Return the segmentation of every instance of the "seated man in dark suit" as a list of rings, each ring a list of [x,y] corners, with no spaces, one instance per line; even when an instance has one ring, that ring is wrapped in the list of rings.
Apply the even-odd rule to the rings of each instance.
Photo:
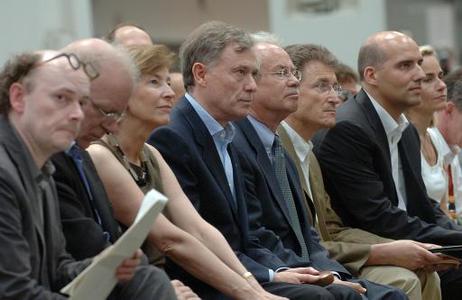
[[[327,289],[307,283],[317,277],[313,270],[305,267],[293,268],[277,255],[283,245],[279,243],[268,248],[262,245],[261,241],[249,235],[248,218],[244,194],[242,176],[235,148],[231,143],[235,130],[231,122],[246,116],[256,89],[255,79],[258,75],[257,60],[252,49],[253,42],[248,34],[237,28],[216,21],[202,25],[190,34],[181,47],[181,55],[183,76],[188,91],[173,110],[169,125],[156,129],[149,141],[160,151],[176,175],[184,191],[202,216],[222,232],[242,262],[262,284],[266,290],[294,299],[336,299]],[[195,291],[201,291],[209,297],[213,295],[210,290],[185,278],[193,287]],[[360,298],[360,294],[350,290],[350,299]],[[264,236],[265,228],[259,228],[254,231]],[[181,270],[177,270],[176,274],[181,275]]]
[[[322,176],[318,161],[312,151],[312,144],[311,139],[317,131],[335,126],[335,111],[340,101],[338,97],[342,90],[338,85],[336,77],[337,59],[324,47],[311,44],[295,44],[285,48],[297,69],[302,72],[299,101],[297,111],[289,115],[277,130],[285,149],[295,163],[305,198],[305,202],[308,211],[313,217],[314,222],[330,255],[341,263],[351,272],[359,277],[383,284],[390,285],[402,289],[411,300],[426,299],[441,299],[438,274],[421,268],[422,261],[427,261],[431,264],[438,263],[442,259],[425,248],[428,244],[407,240],[401,240],[395,241],[381,237],[361,229],[346,226],[332,209],[329,196],[325,190]]]
[[[67,148],[76,136],[83,118],[81,105],[89,96],[89,79],[85,73],[85,66],[76,55],[48,51],[38,54],[25,54],[17,56],[8,62],[0,74],[0,161],[0,244],[0,299],[67,299],[58,291],[85,268],[91,260],[77,262],[65,251],[65,241],[60,224],[55,184],[51,176],[54,169],[49,159],[51,155]],[[126,281],[132,278],[141,254],[139,250],[133,258],[127,259],[118,267],[116,276],[119,280]],[[172,290],[165,276],[158,284]]]
[[[380,32],[370,36],[360,50],[358,60],[358,67],[363,89],[353,98],[340,107],[337,113],[336,126],[330,129],[322,136],[315,137],[315,152],[319,160],[325,180],[327,191],[331,196],[333,207],[347,225],[367,230],[384,237],[395,239],[407,239],[444,245],[462,244],[462,227],[455,225],[441,210],[436,202],[428,197],[421,175],[420,145],[418,133],[413,125],[408,122],[403,113],[407,108],[420,103],[421,81],[426,77],[421,67],[422,57],[414,40],[404,34],[396,32]],[[461,292],[461,272],[457,270],[440,272],[443,299],[456,299]]]
[[[329,259],[328,253],[319,243],[319,237],[310,224],[310,219],[304,207],[302,191],[294,164],[282,148],[279,138],[276,134],[276,130],[282,120],[297,109],[299,93],[299,82],[302,73],[296,69],[289,56],[277,43],[274,36],[264,33],[258,33],[253,36],[256,41],[255,50],[260,62],[260,76],[257,90],[250,108],[250,116],[235,123],[238,129],[233,144],[238,150],[247,187],[246,199],[248,208],[250,228],[255,234],[269,248],[280,240],[283,246],[282,252],[274,252],[289,266],[311,266],[311,275],[317,275],[319,271],[334,271],[336,276],[333,283],[325,288],[334,295],[336,299],[344,299],[346,293],[353,292],[352,288],[359,293],[364,293],[368,299],[406,299],[401,291],[385,286],[377,285],[365,280],[360,281],[364,288],[360,284],[351,282],[352,277],[346,269],[336,261]],[[272,231],[260,235],[258,228],[262,226]]]

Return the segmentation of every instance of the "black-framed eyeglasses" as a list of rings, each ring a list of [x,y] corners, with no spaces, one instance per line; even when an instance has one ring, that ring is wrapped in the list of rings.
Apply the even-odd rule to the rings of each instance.
[[[288,80],[292,77],[290,76],[294,76],[296,80],[300,81],[302,76],[302,74],[299,70],[295,69],[289,70],[291,69],[285,68],[284,68],[277,71],[265,73],[262,73],[262,75],[264,74],[275,75],[278,79],[283,80]]]
[[[62,53],[53,57],[42,62],[42,64],[52,61],[59,58],[64,57],[68,60],[69,64],[74,70],[78,70],[81,67],[90,80],[91,81],[95,79],[100,75],[99,73],[94,66],[94,65],[89,62],[87,63],[81,61],[76,54],[72,53]]]
[[[121,112],[107,112],[104,110],[93,101],[91,97],[89,97],[88,100],[88,102],[92,104],[101,114],[107,122],[117,122],[121,121],[125,114],[125,111]]]

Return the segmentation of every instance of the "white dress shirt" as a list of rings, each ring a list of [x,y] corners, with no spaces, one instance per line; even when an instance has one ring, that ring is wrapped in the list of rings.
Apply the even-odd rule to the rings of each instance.
[[[393,179],[397,193],[398,199],[398,208],[405,210],[407,201],[406,196],[406,190],[401,161],[398,149],[398,144],[404,131],[409,124],[407,119],[402,113],[399,118],[397,123],[390,114],[370,95],[366,92],[370,99],[380,119],[386,134],[389,146],[391,160],[392,174]]]

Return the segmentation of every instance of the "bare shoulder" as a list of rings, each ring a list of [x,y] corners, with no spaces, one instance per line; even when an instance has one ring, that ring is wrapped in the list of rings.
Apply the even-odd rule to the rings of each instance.
[[[108,163],[116,159],[108,148],[102,145],[98,144],[91,144],[87,149],[87,150],[91,157],[95,164],[96,163],[103,162]]]

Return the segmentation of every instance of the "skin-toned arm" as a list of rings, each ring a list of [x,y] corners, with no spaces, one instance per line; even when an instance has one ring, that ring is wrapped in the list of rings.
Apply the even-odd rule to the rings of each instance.
[[[161,170],[162,178],[164,182],[165,193],[169,200],[166,209],[167,214],[172,216],[173,223],[178,222],[178,227],[171,223],[165,216],[161,215],[157,218],[148,236],[148,240],[161,251],[191,274],[235,299],[265,299],[274,297],[266,292],[258,285],[257,289],[254,282],[245,280],[240,274],[246,271],[237,259],[222,236],[217,230],[202,220],[205,229],[198,229],[194,218],[200,218],[193,207],[186,198],[184,199],[178,197],[181,191],[176,194],[168,187],[169,179]],[[92,145],[87,149],[91,156],[99,175],[103,182],[114,209],[115,216],[122,223],[129,225],[133,222],[143,199],[144,195],[129,174],[115,157],[105,147],[98,145]],[[216,236],[215,243],[225,244],[213,249],[226,253],[221,255],[225,258],[227,263],[236,260],[235,264],[243,269],[236,273],[206,247],[193,235],[197,235],[202,240],[207,240],[209,235]],[[191,226],[192,235],[181,228],[190,230],[187,226]],[[166,165],[162,159],[161,166],[164,170]],[[191,218],[195,221],[186,221],[181,219]],[[182,199],[184,203],[176,204]],[[208,232],[199,234],[203,230]],[[230,249],[222,250],[227,246]],[[232,259],[226,256],[235,256]]]
[[[399,240],[392,242],[372,245],[370,254],[366,265],[393,265],[403,267],[411,270],[415,270],[424,268],[429,270],[433,269],[429,266],[435,266],[441,263],[445,258],[426,250],[439,246],[432,244],[428,244],[410,240]]]

